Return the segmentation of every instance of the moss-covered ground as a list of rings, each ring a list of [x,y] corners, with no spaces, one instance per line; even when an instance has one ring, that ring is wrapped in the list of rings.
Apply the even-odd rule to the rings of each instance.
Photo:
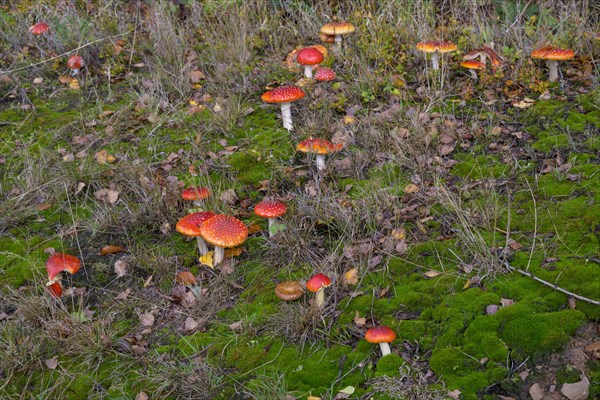
[[[259,97],[267,80],[249,83],[230,96],[216,91],[220,84],[229,85],[257,71],[283,81],[299,78],[281,66],[271,66],[262,52],[278,40],[260,29],[243,44],[251,57],[232,71],[211,71],[216,56],[228,61],[227,49],[208,43],[209,32],[194,33],[208,41],[193,46],[207,75],[190,95],[161,108],[133,85],[150,86],[145,80],[159,81],[153,70],[133,69],[130,60],[140,62],[151,47],[129,48],[132,58],[104,55],[86,71],[88,82],[78,91],[55,81],[59,73],[36,70],[6,76],[0,87],[10,89],[0,104],[0,398],[133,399],[142,391],[152,398],[279,399],[336,398],[341,390],[353,392],[347,398],[404,398],[394,392],[375,391],[373,383],[383,376],[398,378],[403,366],[430,372],[423,386],[444,392],[458,389],[463,399],[494,399],[499,395],[519,397],[536,378],[521,379],[518,373],[546,363],[552,354],[560,353],[586,323],[598,324],[600,307],[560,292],[514,270],[519,269],[577,295],[600,301],[600,90],[572,79],[551,87],[545,100],[534,87],[520,93],[537,98],[533,105],[522,109],[503,101],[485,103],[476,97],[425,107],[420,80],[434,77],[403,72],[406,83],[365,87],[364,83],[306,87],[307,97],[292,111],[297,127],[291,133],[282,128],[277,106],[261,104]],[[253,229],[234,268],[212,269],[198,262],[196,246],[173,229],[178,219],[195,207],[178,198],[182,188],[192,185],[208,186],[213,194],[201,207],[236,216]],[[284,303],[273,294],[277,283],[294,278],[304,283],[317,271],[333,277],[323,309],[315,307],[311,292],[294,302]],[[51,249],[80,256],[84,265],[76,275],[63,277],[64,295],[60,300],[50,298],[45,287],[45,262]],[[325,173],[317,173],[313,159],[294,150],[299,139],[322,135],[345,140],[345,148],[329,158]],[[279,234],[268,237],[265,221],[252,214],[253,206],[268,195],[289,203]],[[386,324],[397,332],[391,355],[381,358],[379,348],[362,339],[367,327]],[[580,371],[590,377],[592,397],[600,395],[600,362],[592,359],[584,372],[560,365],[558,384],[576,381]],[[451,67],[445,87],[454,97],[478,89]],[[369,62],[372,50],[362,38],[347,50],[347,58]],[[174,276],[182,270],[190,270],[200,281],[193,293],[174,283]],[[352,81],[342,55],[326,59],[338,69],[338,82]],[[109,85],[101,71],[111,62],[128,73]],[[359,103],[355,123],[341,123],[344,108]],[[104,245],[121,245],[123,253],[98,253]],[[39,85],[30,83],[36,74],[53,76]],[[121,277],[114,270],[118,260],[128,266]],[[119,195],[112,202],[101,194],[108,189]],[[213,18],[226,18],[208,7],[202,10]],[[455,148],[447,153],[438,146],[450,143]],[[382,115],[394,103],[397,114]],[[143,324],[147,312],[154,316],[151,323]],[[116,158],[106,163],[101,151]],[[170,97],[155,88],[157,98]],[[379,35],[387,38],[385,23]]]

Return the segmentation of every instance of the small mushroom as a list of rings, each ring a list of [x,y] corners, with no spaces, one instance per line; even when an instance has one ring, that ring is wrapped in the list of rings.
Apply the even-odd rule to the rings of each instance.
[[[67,67],[72,70],[72,75],[77,75],[79,71],[82,67],[84,65],[84,61],[83,57],[77,54],[70,56],[67,62]]]
[[[474,60],[470,60],[466,61],[463,61],[461,64],[462,67],[469,69],[469,71],[471,75],[474,80],[478,80],[478,77],[476,71],[477,70],[485,69],[485,64],[481,62]]]
[[[203,200],[210,196],[210,192],[208,188],[204,187],[188,187],[182,191],[181,195],[182,199],[189,201],[193,201],[195,205],[199,207],[202,206],[202,200]]]
[[[76,273],[80,269],[81,265],[81,261],[76,257],[68,254],[60,253],[55,253],[48,258],[45,266],[48,273],[49,281],[50,285],[54,282],[57,275],[64,271],[68,272],[72,275]]]
[[[30,33],[34,35],[41,35],[47,33],[50,29],[49,25],[46,23],[42,22],[38,22],[29,28]]]
[[[314,66],[320,64],[324,60],[324,56],[320,51],[312,47],[308,47],[301,50],[297,53],[296,60],[300,65],[304,66],[305,78],[312,79],[313,74],[312,74]]]
[[[318,273],[311,278],[306,284],[307,289],[312,292],[316,292],[315,304],[317,308],[321,308],[324,303],[324,288],[331,286],[331,281],[329,277],[321,273]]]
[[[550,46],[546,46],[532,52],[531,57],[535,59],[540,59],[547,60],[548,65],[549,69],[549,81],[552,82],[556,81],[558,78],[558,61],[563,61],[572,59],[575,55],[573,51],[569,49],[561,49],[556,47]]]
[[[316,154],[317,171],[322,171],[325,167],[325,162],[324,155],[336,152],[343,148],[343,144],[339,143],[335,144],[324,139],[316,139],[310,138],[303,141],[296,146],[297,150],[306,153],[312,153]]]
[[[209,250],[205,241],[202,237],[200,231],[200,225],[205,221],[215,216],[215,214],[211,212],[195,212],[185,216],[178,221],[176,225],[176,230],[183,235],[190,237],[196,237],[198,248],[200,255],[205,255]]]
[[[383,357],[391,353],[389,343],[393,342],[396,338],[396,334],[391,328],[384,326],[377,326],[375,327],[369,328],[365,334],[365,340],[370,343],[378,343],[380,347],[381,351]]]
[[[439,70],[439,59],[441,54],[448,52],[457,51],[457,46],[453,42],[449,41],[427,41],[417,43],[416,49],[425,53],[431,54],[432,60],[432,66],[433,70]]]
[[[282,119],[284,128],[289,131],[293,129],[291,113],[291,102],[301,99],[306,95],[301,88],[291,85],[286,85],[271,90],[264,93],[261,98],[264,102],[271,103],[277,103],[281,104]]]
[[[316,80],[320,82],[329,81],[335,80],[336,76],[336,74],[332,69],[325,67],[319,67],[316,71],[314,76]]]
[[[272,227],[274,223],[276,218],[286,214],[287,208],[285,204],[279,201],[265,199],[259,203],[254,207],[254,212],[257,216],[268,219],[269,232],[269,236],[273,237]]]
[[[248,236],[248,230],[244,223],[236,218],[221,214],[205,220],[200,226],[200,233],[205,241],[215,246],[215,250],[213,262],[215,266],[221,263],[224,258],[224,249],[229,248],[236,247],[244,243]]]
[[[326,35],[334,36],[335,44],[333,48],[334,53],[338,53],[341,49],[342,36],[350,34],[355,32],[355,27],[351,23],[345,22],[332,22],[326,24],[321,28],[320,33]]]
[[[472,51],[468,53],[463,56],[463,60],[468,61],[474,60],[478,58],[481,63],[486,67],[488,58],[489,58],[494,71],[501,63],[501,58],[492,48],[487,46],[484,46],[480,48]]]
[[[292,301],[297,299],[301,297],[305,293],[301,285],[298,281],[285,281],[278,284],[275,288],[275,295],[280,299],[286,301]]]

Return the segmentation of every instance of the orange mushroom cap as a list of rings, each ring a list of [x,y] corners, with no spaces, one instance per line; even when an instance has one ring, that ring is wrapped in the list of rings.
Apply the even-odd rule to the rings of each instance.
[[[554,60],[556,61],[572,59],[575,55],[574,51],[569,49],[562,49],[557,47],[549,46],[545,46],[536,50],[531,53],[531,57],[535,59]]]
[[[433,53],[437,51],[437,41],[426,41],[424,42],[418,42],[416,45],[416,49],[423,52],[428,53]]]
[[[208,188],[204,187],[188,187],[182,191],[181,196],[184,200],[201,200],[205,199],[210,196],[210,192]]]
[[[474,60],[466,60],[468,61],[463,61],[460,65],[465,68],[478,70],[481,69],[485,69],[485,65],[482,63],[478,61]]]
[[[176,230],[180,233],[187,236],[193,237],[200,236],[200,225],[205,221],[215,216],[214,212],[210,212],[197,212],[189,214],[185,216],[178,221],[176,225]]]
[[[48,258],[45,266],[47,271],[49,275],[49,280],[53,281],[55,277],[64,271],[74,274],[80,269],[81,265],[81,261],[77,257],[70,255],[62,253],[55,253]]]
[[[298,281],[285,281],[278,284],[275,289],[275,293],[278,298],[285,301],[290,301],[295,300],[299,298],[304,294],[304,290]]]
[[[82,56],[76,54],[71,56],[70,56],[67,62],[67,66],[69,69],[76,70],[80,69],[84,64],[84,60]]]
[[[299,51],[296,56],[296,60],[299,64],[304,65],[313,65],[321,63],[324,59],[324,55],[317,49],[313,47],[307,47]]]
[[[244,223],[236,218],[226,215],[220,214],[204,221],[200,226],[200,233],[206,242],[220,247],[227,248],[235,247],[243,243],[247,238],[248,234],[248,230]]]
[[[49,25],[46,23],[42,22],[38,22],[29,28],[30,33],[34,35],[40,35],[45,33],[49,31],[50,29]]]
[[[285,214],[287,210],[287,208],[285,204],[281,202],[273,200],[269,200],[265,199],[259,203],[254,207],[254,212],[257,216],[265,218],[276,218]]]
[[[333,22],[325,24],[321,29],[320,33],[328,35],[344,35],[349,34],[355,32],[355,28],[353,24],[346,22]]]
[[[384,326],[376,326],[376,327],[369,328],[365,334],[365,340],[370,343],[388,343],[393,342],[396,338],[396,334],[391,328]]]
[[[433,41],[417,42],[416,49],[423,52],[428,53],[440,52],[441,53],[451,52],[457,50],[457,46],[451,41],[447,41],[431,40]]]
[[[261,98],[264,102],[271,103],[286,103],[301,99],[305,96],[305,92],[301,88],[291,85],[286,85],[271,90],[264,93]]]
[[[319,273],[310,278],[310,280],[306,283],[306,287],[309,291],[313,292],[317,292],[323,287],[328,287],[331,285],[331,281],[329,277],[321,273]]]
[[[339,143],[335,144],[325,139],[316,138],[318,139],[309,138],[303,141],[296,146],[297,150],[302,152],[309,153],[323,154],[327,154],[339,151],[343,148],[343,144]]]

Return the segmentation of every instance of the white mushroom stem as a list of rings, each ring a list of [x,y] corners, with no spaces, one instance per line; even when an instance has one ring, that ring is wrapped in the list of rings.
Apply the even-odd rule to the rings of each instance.
[[[291,111],[291,103],[287,102],[288,103],[281,103],[281,108],[283,124],[284,128],[290,131],[293,129]]]
[[[390,354],[391,354],[391,349],[388,343],[383,342],[379,344],[381,350],[382,356],[383,357]]]
[[[208,253],[209,250],[205,241],[201,236],[198,236],[196,237],[198,249],[201,256],[202,256]]]
[[[433,52],[431,57],[432,61],[432,66],[433,70],[439,70],[439,53],[435,52]]]
[[[478,80],[478,76],[475,70],[471,69],[469,71],[473,79],[473,80],[477,81]]]
[[[305,65],[304,68],[304,73],[306,78],[311,79],[313,78],[313,66],[311,65]]]
[[[558,78],[558,61],[554,60],[548,60],[549,74],[549,81],[552,82],[556,81]]]
[[[224,257],[224,248],[219,246],[215,246],[213,260],[213,266],[217,266],[218,265],[223,261]]]
[[[317,308],[321,308],[324,303],[324,298],[325,300],[324,293],[324,288],[322,287],[316,292],[315,304]]]
[[[320,171],[324,170],[325,168],[325,159],[324,154],[317,154],[316,157],[317,170]]]
[[[273,230],[272,232],[272,227],[275,222],[275,218],[268,218],[268,223],[269,237],[273,237],[274,235]]]
[[[340,52],[342,47],[341,46],[342,39],[342,35],[335,35],[335,42],[333,47],[332,48],[334,53],[336,54]]]

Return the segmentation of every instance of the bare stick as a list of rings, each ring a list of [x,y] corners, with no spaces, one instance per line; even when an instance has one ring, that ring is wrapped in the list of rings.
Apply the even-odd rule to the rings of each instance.
[[[521,274],[529,277],[536,281],[541,283],[546,286],[553,288],[555,290],[568,295],[579,300],[592,304],[600,306],[600,301],[595,300],[587,298],[569,291],[547,281],[533,275],[532,273],[513,267],[506,262],[505,261],[505,265],[510,271],[515,271]]]
[[[56,59],[61,58],[75,51],[75,52],[81,49],[102,41],[108,40],[119,37],[128,35],[132,31],[128,31],[128,32],[112,36],[99,39],[93,41],[77,47],[68,51],[64,53],[36,63],[6,71],[0,71],[0,75],[7,74],[31,68],[47,63]]]

